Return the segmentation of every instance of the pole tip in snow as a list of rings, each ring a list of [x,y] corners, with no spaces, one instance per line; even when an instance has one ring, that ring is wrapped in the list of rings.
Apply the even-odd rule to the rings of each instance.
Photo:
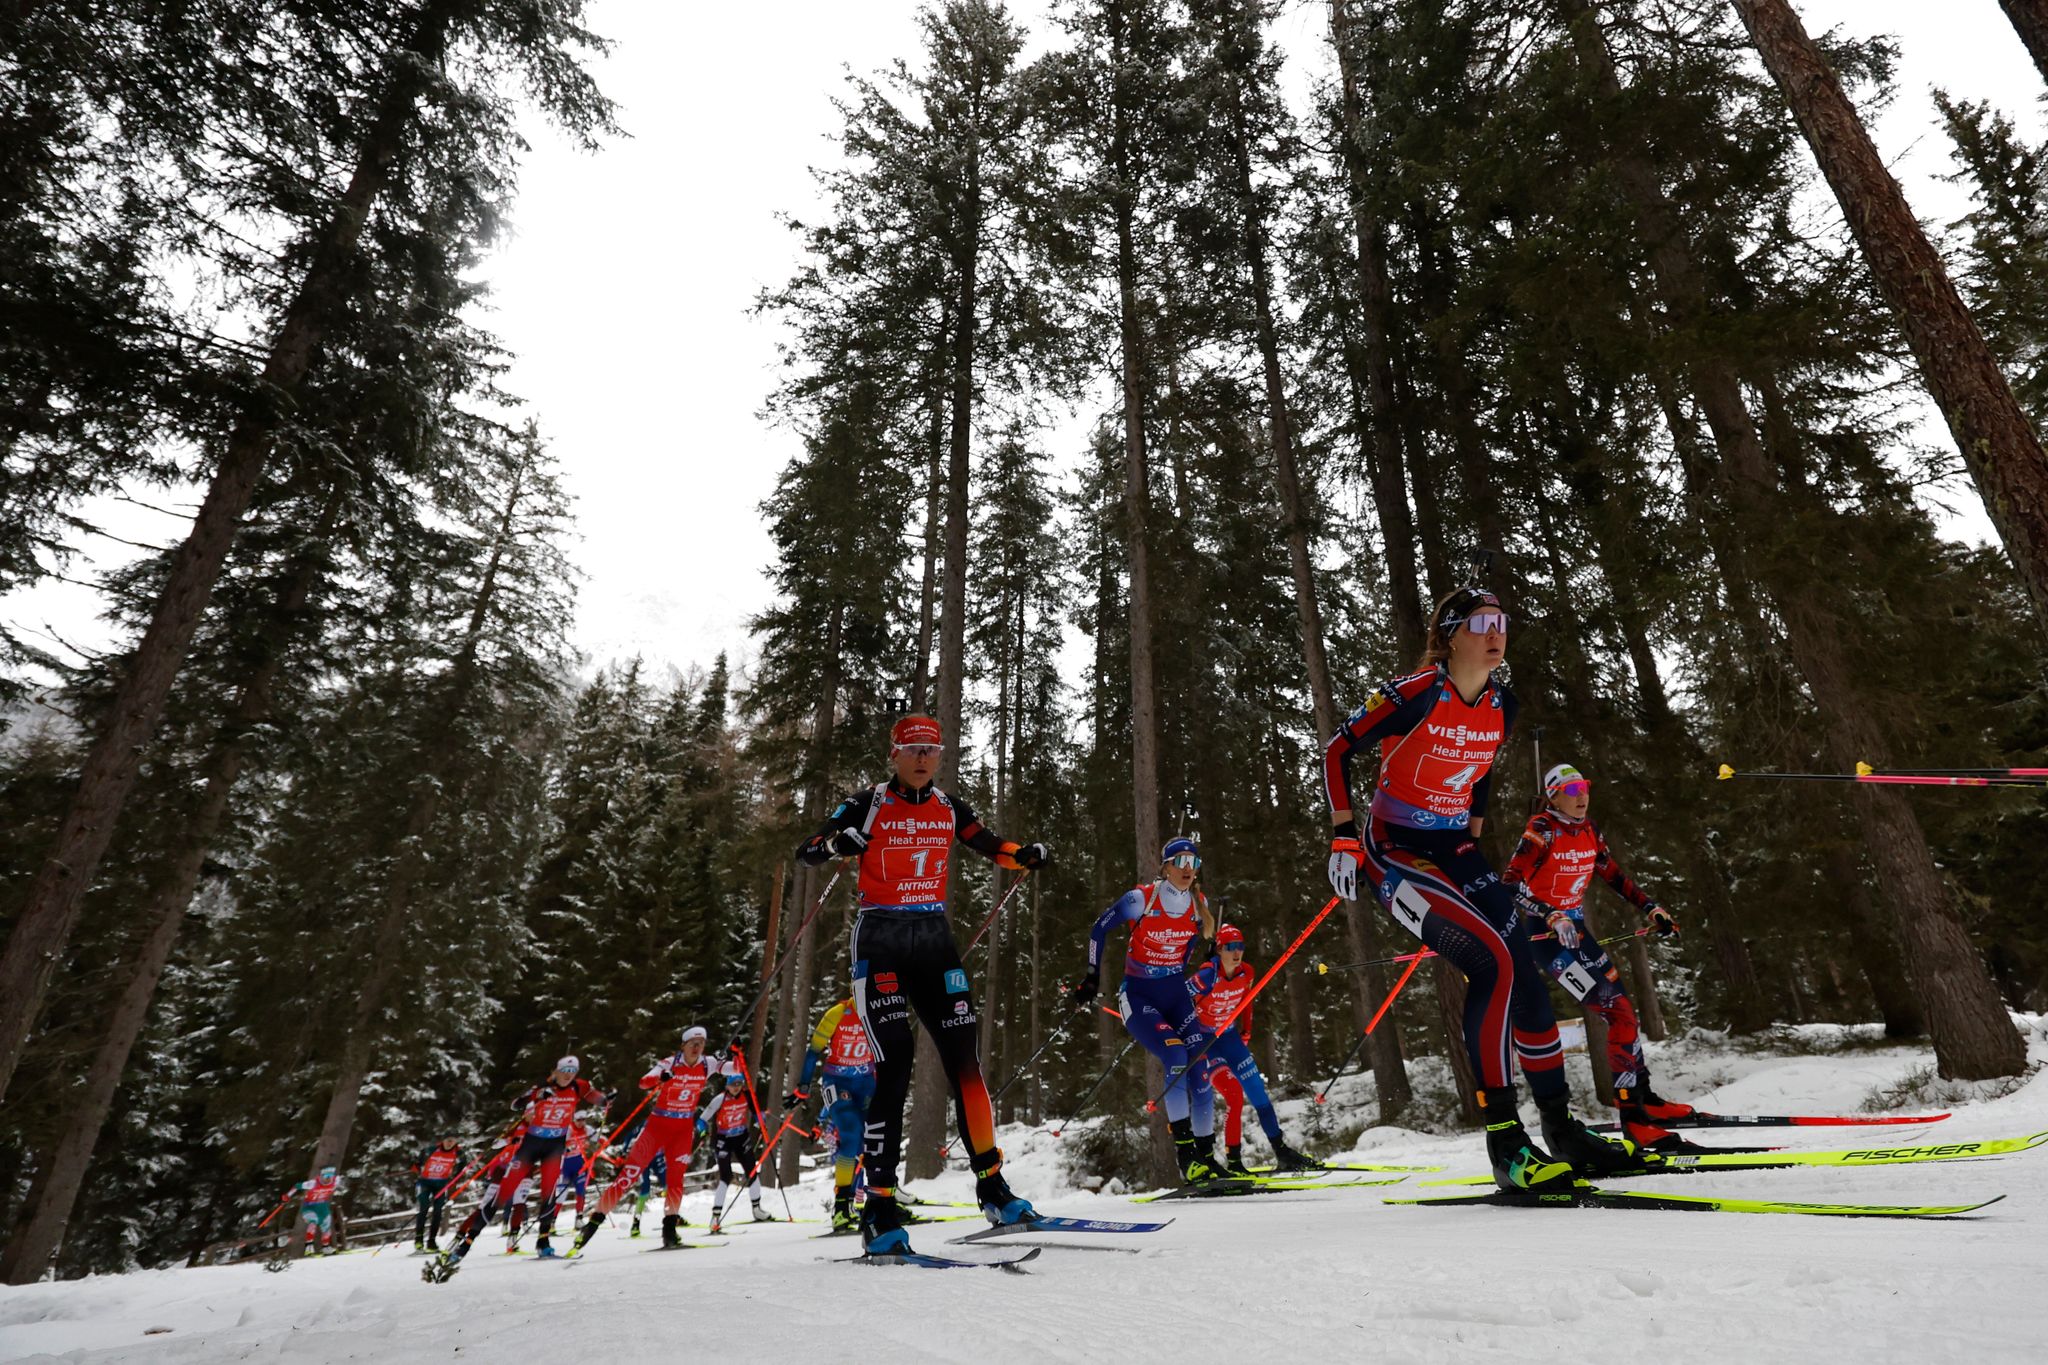
[[[1326,1093],[1319,1093],[1314,1098],[1315,1103],[1320,1106],[1324,1104],[1327,1097]]]
[[[1729,780],[1735,776],[1735,770],[1729,765],[1724,763],[1719,766],[1719,780]]]
[[[1856,764],[1856,773],[1859,778],[1872,776],[1876,770],[1868,762],[1859,760]]]

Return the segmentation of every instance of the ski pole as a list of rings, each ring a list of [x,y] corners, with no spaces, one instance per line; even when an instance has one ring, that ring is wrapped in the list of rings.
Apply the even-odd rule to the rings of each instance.
[[[723,1208],[717,1211],[714,1217],[714,1226],[722,1225],[723,1217],[737,1201],[741,1192],[752,1184],[754,1179],[778,1146],[781,1136],[794,1125],[794,1115],[785,1118],[773,1137],[764,1146],[763,1152],[745,1178],[736,1186],[732,1197]]]
[[[282,1195],[279,1202],[264,1218],[258,1225],[258,1231],[263,1230],[286,1206],[297,1191],[296,1185]]]
[[[1195,1065],[1208,1051],[1216,1039],[1229,1029],[1234,1020],[1245,1010],[1299,948],[1339,904],[1341,898],[1333,895],[1281,955],[1269,967],[1260,979],[1213,1033],[1209,1040],[1183,1063],[1176,1074],[1169,1074],[1166,1087],[1147,1101],[1146,1108],[1149,1113],[1175,1085],[1181,1083]]]
[[[1969,776],[2048,779],[2048,768],[2013,767],[2005,768],[1945,768],[1889,767],[1877,768],[1867,763],[1858,761],[1857,772],[1859,776],[1877,775],[1900,776],[1904,775],[1923,776]]]
[[[1074,1106],[1070,1118],[1062,1124],[1048,1129],[1056,1139],[1061,1136],[1065,1127],[1070,1125],[1085,1112],[1089,1101],[1114,1072],[1136,1042],[1136,1038],[1128,1038],[1122,1048]]]
[[[963,958],[974,948],[993,925],[1003,909],[1030,874],[1027,868],[1000,898],[994,908],[982,923],[961,953]]]
[[[732,1051],[744,1077],[750,1102],[760,1131],[765,1137],[768,1132],[764,1114],[759,1104],[750,1067],[745,1060],[744,1049],[735,1047]],[[789,1221],[794,1222],[794,1216],[788,1202],[786,1189],[778,1178],[776,1186],[785,1204],[785,1212]]]
[[[1859,762],[1857,772],[1849,774],[1739,771],[1724,763],[1719,768],[1719,780],[1738,779],[1855,783],[1873,785],[1943,786],[1950,787],[2039,787],[2048,784],[2043,778],[2018,775],[2020,770],[2007,770],[2006,774],[1994,776],[1976,776],[1880,773]]]
[[[1424,955],[1413,955],[1406,970],[1382,1003],[1328,1082],[1315,1096],[1315,1103],[1320,1105],[1325,1102],[1329,1091],[1359,1053],[1407,983],[1421,964]]]

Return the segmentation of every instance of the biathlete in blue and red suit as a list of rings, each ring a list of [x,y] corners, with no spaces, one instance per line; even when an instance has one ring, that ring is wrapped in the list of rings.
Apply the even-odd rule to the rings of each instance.
[[[537,1251],[543,1256],[554,1256],[549,1240],[553,1225],[556,1187],[572,1127],[581,1108],[603,1108],[608,1098],[579,1074],[580,1062],[574,1055],[561,1058],[547,1079],[524,1094],[515,1104],[523,1109],[524,1134],[498,1181],[462,1225],[455,1244],[427,1267],[425,1277],[440,1282],[453,1275],[477,1237],[495,1218],[500,1209],[510,1207],[521,1185],[537,1171],[541,1209]]]
[[[1182,1178],[1190,1182],[1216,1178],[1224,1173],[1213,1152],[1214,1097],[1211,1058],[1248,1071],[1262,1098],[1265,1088],[1241,1036],[1234,1029],[1219,1037],[1203,1025],[1198,1004],[1198,983],[1185,975],[1199,942],[1213,936],[1216,922],[1195,882],[1201,862],[1197,846],[1192,839],[1174,838],[1163,847],[1161,876],[1129,890],[1099,916],[1091,932],[1086,973],[1069,992],[1075,1006],[1086,1006],[1098,993],[1103,950],[1110,933],[1123,923],[1131,926],[1119,1003],[1121,1016],[1132,1037],[1161,1060],[1168,1077],[1164,1100]],[[1279,1139],[1276,1122],[1270,1132],[1280,1164],[1292,1170],[1310,1163]]]
[[[1587,929],[1583,901],[1594,876],[1639,910],[1661,937],[1675,936],[1679,929],[1671,913],[1649,898],[1616,862],[1601,831],[1589,817],[1591,783],[1574,767],[1559,764],[1544,776],[1546,808],[1532,816],[1502,879],[1526,897],[1526,907],[1545,919],[1554,936],[1553,950],[1544,965],[1553,979],[1606,1023],[1608,1058],[1625,1135],[1639,1145],[1667,1151],[1698,1149],[1659,1125],[1659,1120],[1688,1117],[1693,1107],[1665,1101],[1654,1094],[1634,1008],[1613,961]]]
[[[1224,1170],[1240,1177],[1253,1174],[1242,1160],[1242,1110],[1248,1099],[1281,1169],[1300,1169],[1312,1164],[1284,1142],[1278,1118],[1261,1073],[1249,1049],[1253,1017],[1250,995],[1258,977],[1245,959],[1245,939],[1241,930],[1226,922],[1215,931],[1215,954],[1189,978],[1199,1021],[1205,1030],[1219,1039],[1201,1063],[1209,1070],[1212,1089],[1226,1107]]]
[[[819,1114],[821,1126],[831,1132],[834,1155],[834,1196],[831,1222],[835,1231],[850,1231],[858,1225],[852,1204],[867,1115],[875,1090],[874,1053],[852,998],[845,999],[827,1009],[812,1033],[797,1086],[783,1098],[784,1112],[794,1110],[805,1098],[814,1076],[819,1076],[822,1090]]]
[[[703,1027],[693,1026],[682,1031],[679,1052],[656,1060],[640,1081],[641,1089],[654,1091],[648,1119],[630,1147],[616,1176],[600,1193],[596,1211],[582,1227],[575,1246],[580,1251],[636,1182],[657,1153],[665,1159],[665,1212],[662,1235],[664,1246],[679,1246],[680,1206],[700,1115],[717,1094],[718,1062],[707,1054],[708,1035]]]
[[[1355,899],[1360,868],[1387,912],[1466,976],[1465,1041],[1478,1084],[1494,1178],[1505,1189],[1539,1189],[1569,1184],[1577,1169],[1594,1175],[1631,1165],[1632,1144],[1606,1142],[1571,1114],[1561,1050],[1545,977],[1535,964],[1514,894],[1488,862],[1477,843],[1487,809],[1492,765],[1514,723],[1517,703],[1493,673],[1504,660],[1508,618],[1492,592],[1462,587],[1438,604],[1418,671],[1384,683],[1326,745],[1326,787],[1334,833],[1328,871],[1333,888],[1345,900]],[[1376,743],[1380,752],[1367,823],[1361,828],[1352,806],[1350,768],[1356,753]],[[1535,1146],[1519,1121],[1510,1063],[1511,1042],[1541,1114],[1546,1151]]]
[[[908,1251],[909,1241],[895,1196],[903,1115],[914,1057],[913,1010],[935,1045],[953,1091],[960,1134],[977,1178],[976,1199],[986,1216],[1000,1224],[1035,1218],[1031,1204],[1013,1194],[1000,1172],[1002,1153],[995,1143],[993,1114],[978,1055],[978,1022],[967,975],[946,914],[950,855],[956,840],[1009,870],[1048,866],[1050,856],[1043,844],[1018,845],[985,828],[965,802],[934,787],[944,737],[936,720],[913,714],[892,727],[891,780],[845,798],[796,855],[813,867],[836,857],[859,859],[859,910],[851,938],[853,997],[876,1058],[876,1087],[868,1118],[864,1159],[870,1190],[859,1224],[864,1246],[870,1254]]]

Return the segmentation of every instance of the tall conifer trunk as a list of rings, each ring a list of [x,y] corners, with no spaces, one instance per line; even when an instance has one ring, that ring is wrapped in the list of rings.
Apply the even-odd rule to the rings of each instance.
[[[1863,787],[1852,794],[1874,864],[1888,887],[1909,974],[1927,1015],[1941,1075],[1971,1080],[2015,1074],[2024,1066],[2024,1048],[1944,884],[1912,808],[1896,789]],[[1787,648],[1826,724],[1825,750],[1843,770],[1888,748],[1840,644],[1841,622],[1827,577],[1781,553],[1766,557],[1765,579],[1785,621]],[[1705,321],[1711,305],[1679,216],[1657,181],[1654,168],[1635,131],[1609,127],[1613,170],[1637,215],[1659,301],[1676,328],[1689,328]],[[1754,527],[1772,526],[1779,518],[1781,491],[1728,357],[1697,347],[1689,358],[1689,377],[1728,475],[1735,513]],[[1599,103],[1610,103],[1621,91],[1603,38],[1584,0],[1560,0],[1580,63]]]
[[[1424,644],[1425,613],[1395,414],[1395,393],[1390,336],[1393,301],[1385,260],[1384,234],[1374,206],[1376,199],[1356,31],[1349,0],[1330,0],[1332,39],[1337,54],[1342,96],[1343,155],[1355,242],[1356,287],[1364,336],[1365,453],[1375,512],[1380,524],[1394,621],[1396,655],[1421,650]]]
[[[1995,357],[1873,143],[1835,73],[1808,36],[1787,0],[1731,0],[1767,69],[1771,72],[1801,128],[1877,283],[1893,309],[1929,392],[1941,409],[2004,547],[2033,600],[2037,630],[2048,630],[2048,452],[2014,395]],[[2006,7],[2025,36],[2022,12],[2038,24],[2043,5],[2015,0]]]
[[[1137,251],[1137,154],[1134,147],[1133,108],[1125,67],[1129,59],[1127,0],[1105,0],[1103,11],[1111,47],[1112,80],[1109,167],[1114,185],[1110,196],[1115,230],[1125,478],[1124,510],[1129,562],[1128,617],[1132,726],[1132,793],[1134,824],[1134,870],[1156,867],[1161,845],[1157,688],[1154,667],[1154,622],[1149,541],[1149,469],[1145,428],[1146,348],[1140,306],[1140,268]],[[1152,1123],[1153,1178],[1165,1184],[1176,1177],[1162,1109]],[[1148,1089],[1154,1094],[1166,1083],[1162,1067],[1148,1056],[1145,1072]]]
[[[2001,6],[2014,26],[2044,80],[2048,80],[2048,0],[2000,0]]]
[[[278,407],[256,403],[235,421],[188,537],[176,551],[149,626],[128,660],[106,718],[86,757],[72,801],[0,956],[0,1101],[4,1099],[56,967],[65,954],[83,899],[116,832],[139,766],[243,517],[264,473],[279,423]],[[369,278],[351,263],[370,211],[391,180],[415,116],[416,102],[436,75],[459,0],[438,0],[422,10],[400,54],[394,54],[383,96],[360,144],[349,183],[313,243],[303,277],[269,345],[260,386],[279,407],[288,405],[313,367],[328,328]]]
[[[945,553],[937,682],[938,718],[946,743],[936,782],[943,789],[958,785],[962,770],[966,593],[976,354],[979,332],[979,282],[984,208],[979,130],[986,90],[977,88],[967,125],[952,260],[954,274],[953,333],[949,370],[952,384],[946,496]],[[940,1174],[950,1091],[934,1042],[921,1027],[918,1036],[914,1092],[903,1144],[904,1171],[910,1179],[927,1178]],[[958,905],[957,876],[949,888],[949,900]]]

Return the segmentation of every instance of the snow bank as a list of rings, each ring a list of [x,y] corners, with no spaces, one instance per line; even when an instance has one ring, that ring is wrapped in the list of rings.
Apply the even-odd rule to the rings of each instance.
[[[1016,1128],[1004,1134],[1012,1183],[1049,1213],[1176,1219],[1163,1234],[1050,1247],[1025,1276],[834,1265],[857,1250],[848,1240],[810,1240],[823,1224],[740,1226],[713,1249],[664,1255],[608,1230],[576,1264],[503,1257],[494,1231],[451,1284],[428,1287],[402,1250],[304,1262],[279,1275],[251,1266],[161,1271],[0,1290],[0,1360],[199,1362],[527,1360],[539,1355],[608,1362],[692,1349],[715,1320],[734,1359],[805,1363],[857,1349],[864,1359],[913,1361],[1318,1360],[1353,1354],[1394,1361],[1816,1361],[2039,1361],[2048,1332],[2041,1253],[2048,1244],[2048,1154],[1920,1167],[1726,1173],[1633,1182],[1633,1187],[1863,1201],[2010,1197],[1983,1215],[1939,1224],[1648,1212],[1396,1208],[1378,1203],[1384,1189],[1329,1190],[1245,1200],[1145,1205],[1061,1187],[1061,1140]],[[1884,1045],[1870,1030],[1791,1030],[1757,1045],[1699,1032],[1653,1051],[1660,1088],[1723,1111],[1857,1111],[1868,1097],[1911,1093],[1931,1060],[1925,1048]],[[2002,1137],[2048,1129],[2048,1078],[2039,1072],[2007,1093],[1964,1098],[1953,1119],[1923,1128],[1785,1130],[1742,1137],[1817,1150],[1849,1145],[1881,1130],[1886,1141]],[[1362,1159],[1442,1164],[1452,1174],[1481,1169],[1479,1141],[1390,1127],[1365,1130],[1352,1150]],[[963,1172],[922,1185],[926,1198],[966,1198],[971,1185]],[[916,1230],[919,1249],[943,1253],[963,1222]],[[2036,1066],[2048,1061],[2048,1019],[2025,1018]],[[825,1192],[815,1184],[794,1198],[799,1216],[819,1217]],[[694,1195],[684,1210],[702,1233],[708,1200]]]

